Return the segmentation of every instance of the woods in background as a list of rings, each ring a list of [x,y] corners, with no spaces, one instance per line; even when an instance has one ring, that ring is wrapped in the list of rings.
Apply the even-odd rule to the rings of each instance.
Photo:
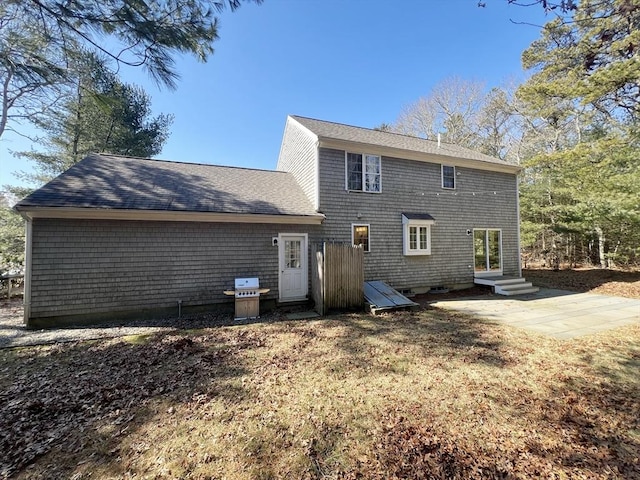
[[[520,185],[521,203],[521,244],[525,261],[542,261],[548,266],[591,264],[604,268],[639,263],[640,256],[640,0],[582,0],[575,9],[568,10],[544,26],[541,36],[522,55],[523,67],[532,74],[527,81],[518,86],[493,88],[489,92],[481,82],[451,78],[439,83],[430,94],[405,107],[394,124],[386,124],[380,128],[433,139],[440,133],[443,141],[471,148],[522,166]]]

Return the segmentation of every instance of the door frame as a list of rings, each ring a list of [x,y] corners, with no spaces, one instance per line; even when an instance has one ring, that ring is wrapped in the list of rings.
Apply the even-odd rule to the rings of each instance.
[[[308,233],[278,233],[278,301],[284,303],[308,299],[309,280],[308,241]],[[304,281],[304,293],[302,296],[289,298],[283,298],[282,293],[282,284],[284,269],[284,246],[286,237],[302,237],[303,239],[301,247],[301,257],[302,273]]]
[[[472,241],[472,253],[474,277],[482,277],[503,276],[503,232],[501,228],[495,228],[487,227],[485,228],[473,228]],[[499,246],[500,258],[500,266],[499,270],[492,270],[476,271],[475,256],[475,231],[485,231],[485,249],[486,261],[485,267],[487,267],[489,260],[489,256],[486,249],[488,248],[487,235],[489,231],[498,231],[500,236]]]

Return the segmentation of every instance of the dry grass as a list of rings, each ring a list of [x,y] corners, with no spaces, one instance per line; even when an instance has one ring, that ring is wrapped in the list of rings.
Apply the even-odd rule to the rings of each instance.
[[[230,479],[319,478],[640,478],[640,378],[640,325],[570,341],[555,340],[437,310],[372,317],[365,315],[343,315],[318,321],[282,322],[224,327],[157,336],[0,351],[0,469],[18,478],[223,478]]]

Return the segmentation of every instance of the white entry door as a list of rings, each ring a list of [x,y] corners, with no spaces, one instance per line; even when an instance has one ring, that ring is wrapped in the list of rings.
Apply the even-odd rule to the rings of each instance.
[[[279,265],[280,269],[279,280],[279,293],[280,301],[292,301],[305,299],[308,293],[307,238],[307,234],[280,234],[278,243],[279,247]]]

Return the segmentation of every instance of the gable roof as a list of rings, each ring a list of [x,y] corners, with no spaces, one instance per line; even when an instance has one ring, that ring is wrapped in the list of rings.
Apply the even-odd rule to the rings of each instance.
[[[329,148],[333,146],[339,147],[346,143],[383,149],[383,154],[390,156],[397,155],[403,158],[409,158],[419,160],[424,160],[429,157],[439,157],[439,161],[450,161],[454,164],[465,164],[483,169],[503,171],[517,173],[522,168],[503,160],[486,155],[467,148],[445,143],[434,141],[412,136],[314,119],[290,114],[289,118],[294,120],[317,137],[321,145]],[[377,153],[372,151],[367,153]]]
[[[105,154],[91,154],[59,176],[19,202],[14,208],[20,212],[37,212],[43,208],[48,212],[67,209],[90,211],[106,212],[131,211],[150,213],[161,212],[211,214],[223,214],[235,217],[244,215],[271,216],[309,217],[310,223],[319,223],[323,216],[315,211],[291,174],[284,172],[147,159]]]

